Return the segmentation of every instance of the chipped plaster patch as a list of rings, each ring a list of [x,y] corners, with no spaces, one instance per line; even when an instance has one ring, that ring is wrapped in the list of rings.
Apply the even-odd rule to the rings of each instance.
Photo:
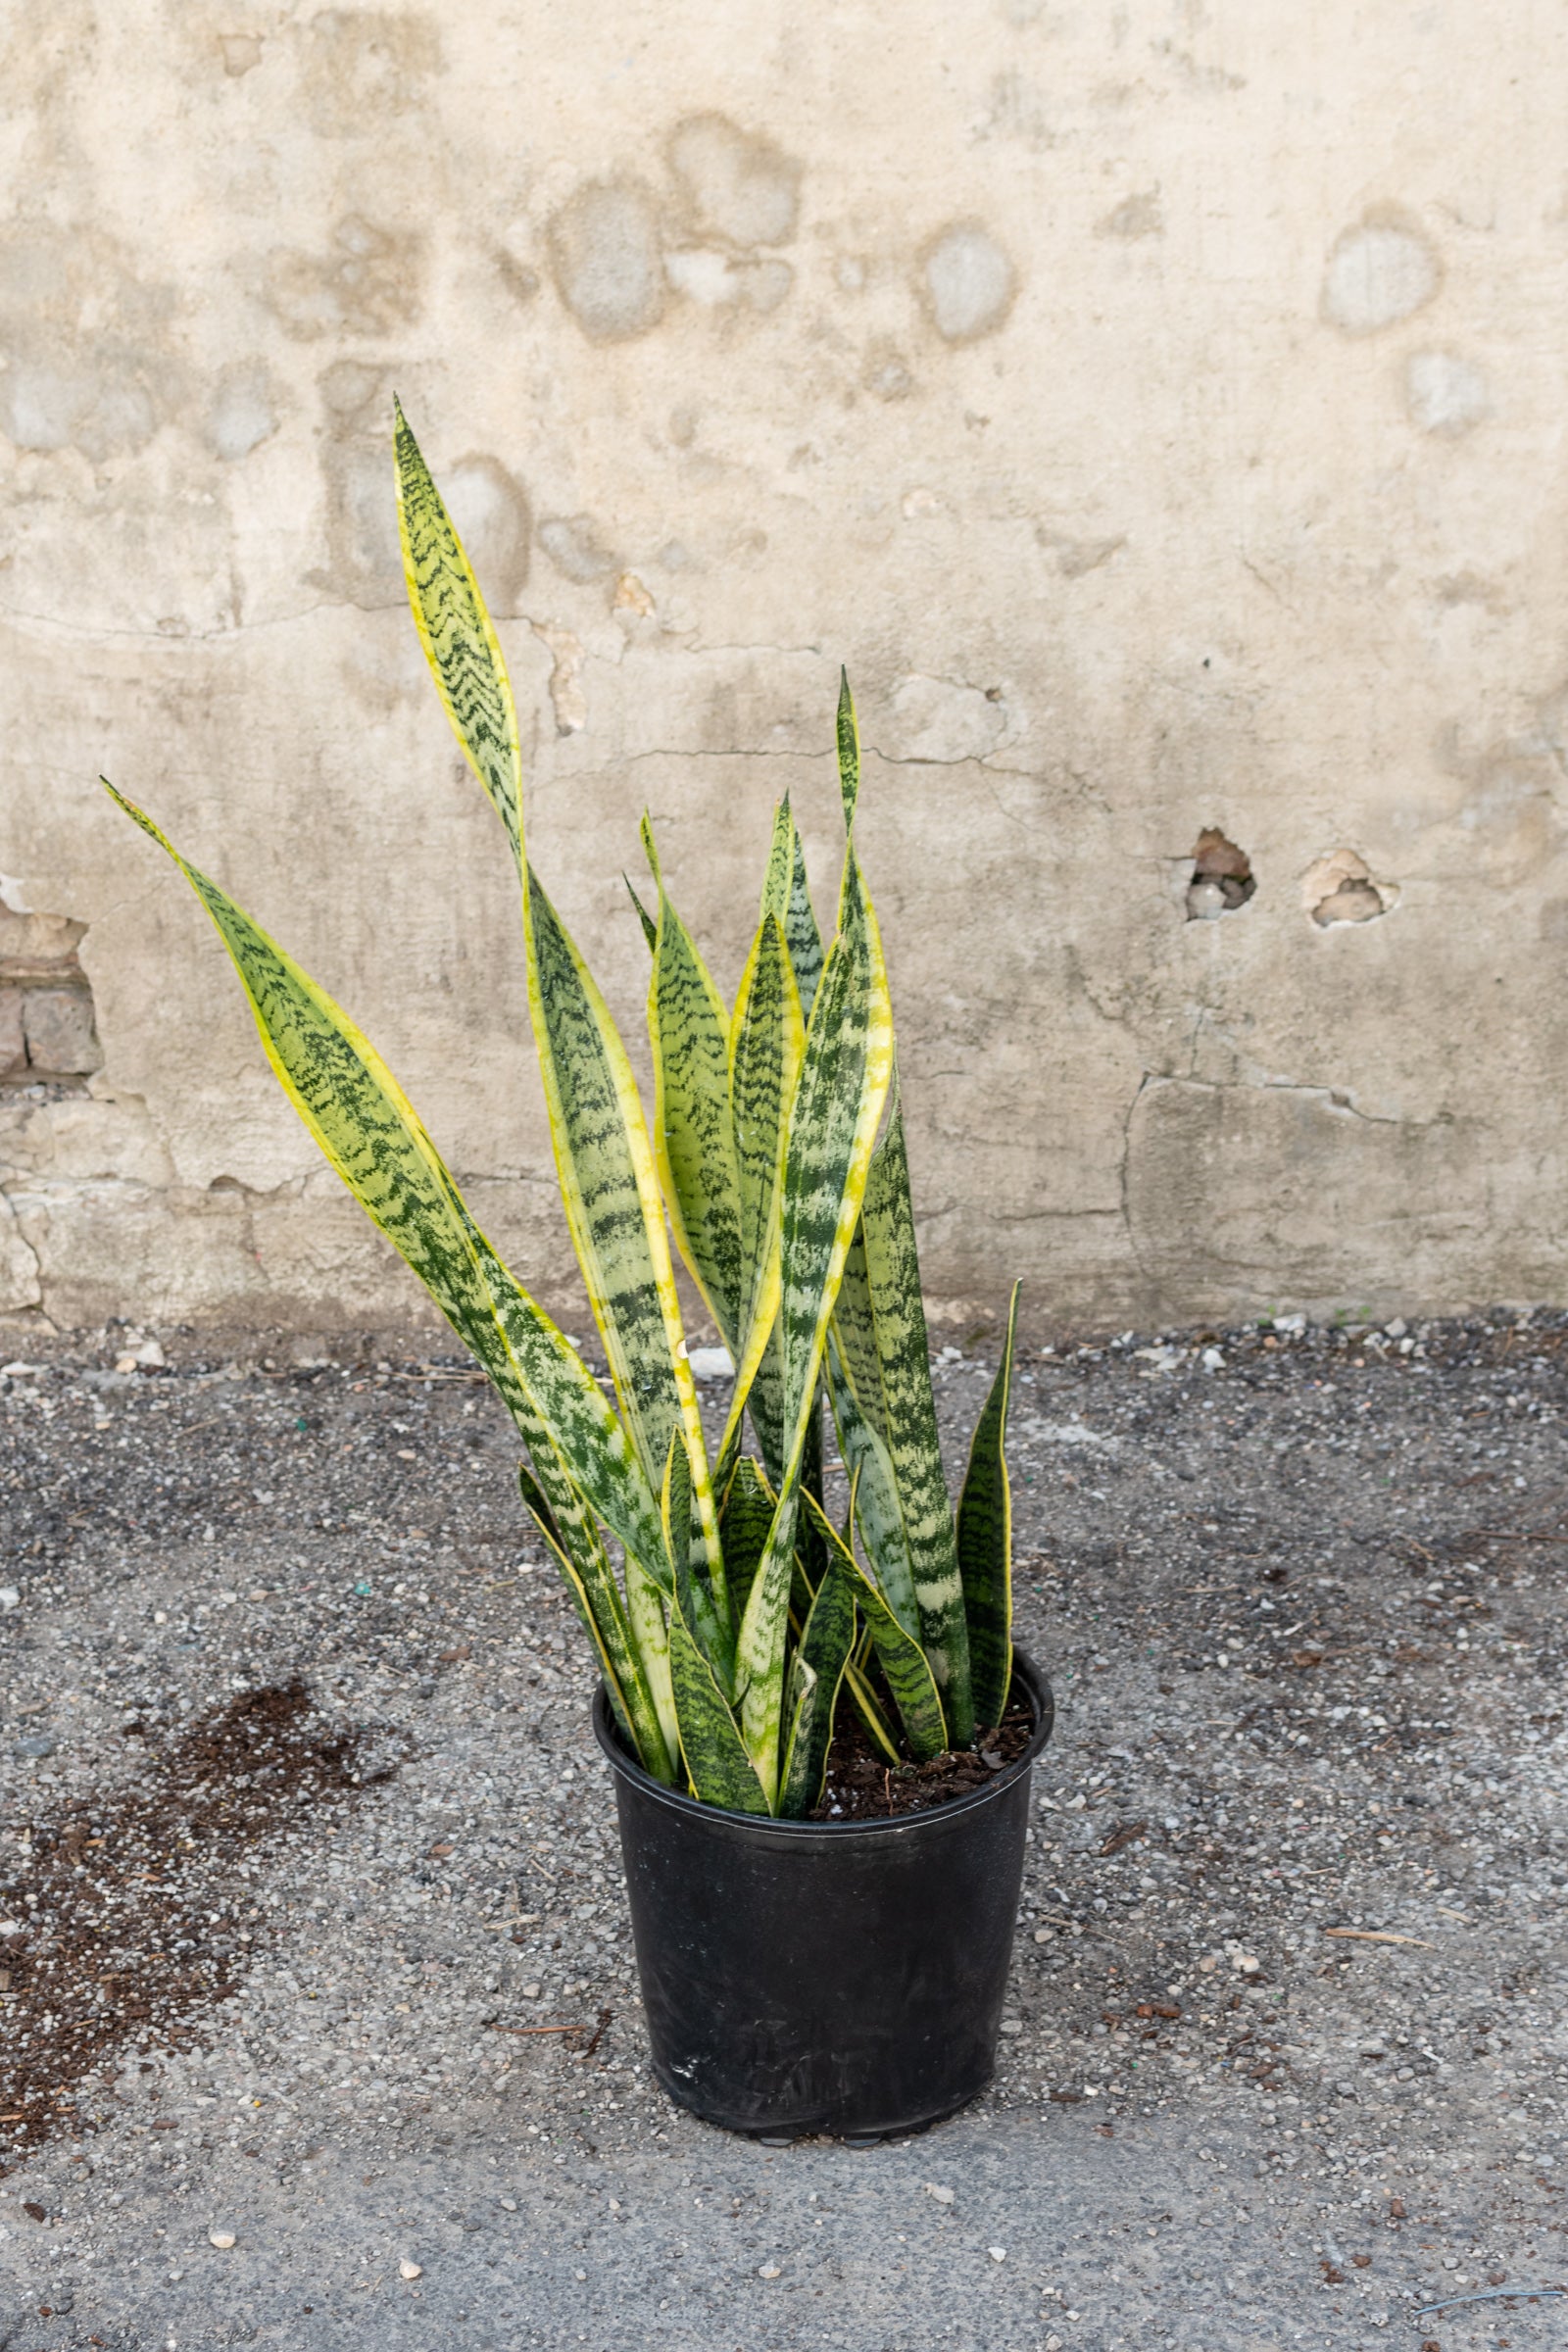
[[[570,630],[534,621],[532,630],[554,657],[549,688],[558,735],[564,736],[585,729],[588,715],[585,690],[581,678],[586,655],[581,640]]]
[[[1392,910],[1399,899],[1398,887],[1375,882],[1364,859],[1351,850],[1339,849],[1316,860],[1308,869],[1302,880],[1302,904],[1313,923],[1321,928],[1375,919]]]

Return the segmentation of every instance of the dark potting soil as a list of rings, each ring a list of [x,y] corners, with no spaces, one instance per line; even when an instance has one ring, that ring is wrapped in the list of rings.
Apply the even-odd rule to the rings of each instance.
[[[885,1818],[932,1809],[972,1792],[1026,1750],[1034,1729],[1033,1712],[1025,1699],[1009,1702],[1000,1729],[982,1731],[973,1749],[948,1751],[924,1763],[889,1764],[851,1707],[841,1704],[836,1732],[829,1753],[822,1798],[810,1818],[859,1820]]]

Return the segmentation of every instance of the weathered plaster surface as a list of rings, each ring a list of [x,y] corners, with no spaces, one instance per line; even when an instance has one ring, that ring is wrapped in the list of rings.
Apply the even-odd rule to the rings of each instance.
[[[424,438],[493,599],[526,720],[533,854],[629,1026],[639,1020],[643,950],[619,881],[651,807],[676,897],[733,985],[775,795],[795,793],[826,903],[837,845],[829,720],[838,662],[852,667],[868,747],[863,844],[893,959],[929,1290],[966,1319],[1022,1274],[1037,1325],[1565,1296],[1568,598],[1561,418],[1568,262],[1560,127],[1568,24],[1541,0],[1468,12],[976,0],[810,11],[503,0],[476,10],[60,3],[8,21],[0,147],[0,896],[70,926],[103,1062],[33,1079],[19,1010],[0,1108],[0,1308],[20,1316],[384,1322],[416,1311],[414,1289],[323,1169],[276,1093],[217,943],[180,882],[95,790],[103,768],[301,956],[379,1042],[524,1277],[560,1298],[568,1272],[527,1041],[514,898],[498,829],[450,743],[401,601],[386,438],[394,387]],[[1244,854],[1256,889],[1234,908],[1193,855],[1205,829]]]

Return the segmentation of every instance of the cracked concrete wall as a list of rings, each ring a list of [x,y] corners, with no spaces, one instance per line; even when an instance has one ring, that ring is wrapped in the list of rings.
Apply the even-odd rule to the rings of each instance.
[[[619,882],[651,807],[675,896],[733,986],[776,793],[795,793],[825,904],[837,850],[830,716],[838,662],[851,665],[868,744],[863,844],[893,961],[928,1287],[945,1313],[980,1317],[1021,1274],[1036,1327],[1564,1297],[1567,639],[1562,423],[1568,236],[1560,132],[1568,24],[1540,0],[1470,12],[978,0],[817,11],[498,0],[483,11],[66,0],[5,24],[0,248],[0,900],[70,928],[102,1066],[53,1069],[0,1006],[0,1305],[14,1317],[380,1322],[415,1314],[418,1295],[321,1166],[273,1087],[220,951],[183,886],[95,791],[104,768],[348,1004],[396,1066],[497,1238],[546,1297],[570,1291],[528,1044],[513,889],[497,826],[453,750],[401,601],[386,438],[398,387],[492,592],[526,721],[533,854],[628,1026],[639,1025],[644,954]]]

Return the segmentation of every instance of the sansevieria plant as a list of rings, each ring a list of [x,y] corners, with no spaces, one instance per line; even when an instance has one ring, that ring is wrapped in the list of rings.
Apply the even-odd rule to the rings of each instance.
[[[526,858],[519,734],[502,649],[457,534],[400,409],[394,457],[411,608],[453,729],[507,830],[520,885],[530,1008],[565,1215],[609,1365],[614,1399],[481,1233],[410,1102],[374,1049],[333,1000],[122,794],[114,798],[173,858],[211,915],[242,980],[273,1070],[330,1163],[422,1282],[496,1387],[523,1441],[522,1494],[590,1633],[620,1733],[648,1773],[721,1808],[800,1818],[818,1802],[841,1691],[890,1764],[929,1759],[1002,1720],[1011,1672],[1010,1516],[1004,1447],[1016,1301],[955,1514],[941,1463],[882,946],[854,845],[860,754],[847,682],[837,709],[837,748],[847,838],[834,933],[824,951],[788,799],[777,809],[758,923],[731,1012],[665,891],[650,823],[642,825],[657,911],[637,905],[652,959],[648,1011],[656,1091],[651,1134],[626,1053],[598,988]],[[733,1358],[734,1387],[716,1454],[706,1444],[673,1278],[671,1235]],[[824,1401],[851,1483],[844,1525],[831,1524],[822,1497]],[[741,1450],[748,1419],[760,1459]]]

